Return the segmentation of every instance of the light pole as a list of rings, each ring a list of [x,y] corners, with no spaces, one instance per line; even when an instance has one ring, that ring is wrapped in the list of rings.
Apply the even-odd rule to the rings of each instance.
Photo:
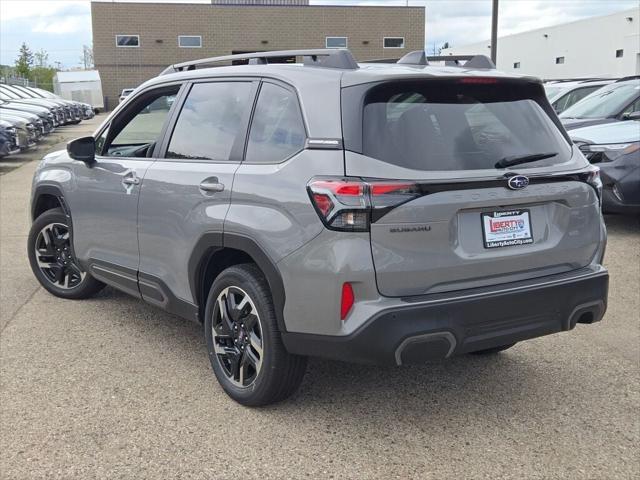
[[[497,65],[497,40],[498,18],[498,4],[499,0],[493,0],[492,15],[491,45],[491,59],[493,63]]]

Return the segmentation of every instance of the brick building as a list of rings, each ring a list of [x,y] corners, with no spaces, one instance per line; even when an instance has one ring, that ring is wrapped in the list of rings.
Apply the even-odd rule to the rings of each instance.
[[[109,108],[114,108],[121,89],[134,87],[156,75],[168,65],[193,59],[247,52],[304,48],[349,48],[358,60],[381,58],[397,58],[410,51],[423,49],[425,40],[425,7],[333,6],[308,5],[308,0],[212,0],[211,4],[179,3],[136,3],[93,0],[91,6],[92,16],[94,60],[102,78],[103,90]]]

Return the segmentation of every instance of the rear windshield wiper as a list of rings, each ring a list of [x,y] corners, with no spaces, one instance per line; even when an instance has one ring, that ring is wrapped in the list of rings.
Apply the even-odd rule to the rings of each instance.
[[[525,155],[504,157],[495,164],[495,168],[505,168],[521,164],[533,162],[557,156],[559,154],[556,152],[547,152],[545,153],[541,153]]]

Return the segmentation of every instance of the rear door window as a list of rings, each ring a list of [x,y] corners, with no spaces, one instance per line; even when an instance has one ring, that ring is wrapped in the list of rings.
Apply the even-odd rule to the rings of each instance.
[[[502,158],[553,152],[557,155],[521,167],[563,163],[570,159],[571,149],[567,141],[540,105],[533,97],[529,87],[511,85],[505,86],[432,81],[428,82],[398,82],[374,87],[365,97],[363,116],[363,154],[404,168],[435,171],[490,169]]]
[[[269,83],[264,83],[261,88],[254,114],[250,132],[246,155],[246,161],[252,163],[277,163],[285,160],[303,149],[306,136],[302,117],[296,94],[292,91],[277,85]]]
[[[227,82],[197,83],[193,85],[179,115],[165,157],[175,159],[198,159],[216,161],[229,161],[235,142],[240,141],[246,130],[243,121],[253,98],[251,94],[252,90],[252,83],[239,81]]]

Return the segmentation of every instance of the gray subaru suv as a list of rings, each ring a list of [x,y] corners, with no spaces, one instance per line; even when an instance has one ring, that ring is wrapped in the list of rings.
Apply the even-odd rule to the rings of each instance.
[[[174,65],[136,89],[102,124],[93,136],[78,139],[42,160],[34,176],[28,254],[35,277],[51,294],[68,299],[87,298],[108,284],[172,313],[203,324],[212,369],[225,392],[243,405],[264,405],[284,399],[295,391],[304,376],[308,356],[367,363],[406,365],[468,353],[496,353],[525,340],[600,321],[607,306],[608,272],[601,266],[606,242],[598,171],[572,143],[547,100],[539,79],[499,73],[485,57],[448,57],[442,66],[417,51],[396,61],[357,63],[347,50],[305,50],[223,56]],[[301,57],[298,64],[269,64],[270,58]]]

